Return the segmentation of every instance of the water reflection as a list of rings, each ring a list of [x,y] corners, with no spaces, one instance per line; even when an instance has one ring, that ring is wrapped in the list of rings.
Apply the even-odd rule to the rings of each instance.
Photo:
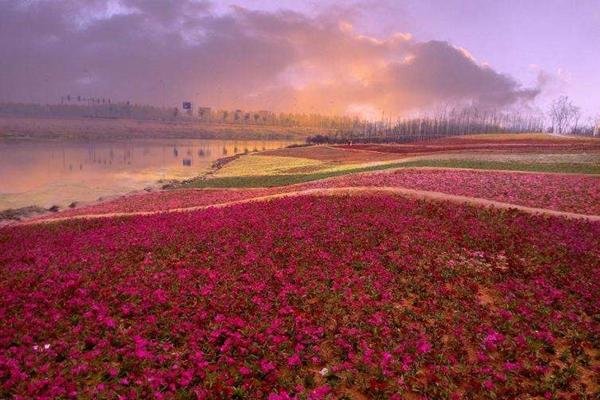
[[[220,157],[253,151],[280,148],[292,143],[288,141],[239,141],[146,139],[142,140],[102,141],[85,142],[79,141],[0,141],[0,209],[20,207],[35,204],[47,207],[56,204],[63,207],[74,201],[91,201],[103,196],[118,194],[141,189],[161,179],[185,179],[199,174],[208,169],[214,160]]]

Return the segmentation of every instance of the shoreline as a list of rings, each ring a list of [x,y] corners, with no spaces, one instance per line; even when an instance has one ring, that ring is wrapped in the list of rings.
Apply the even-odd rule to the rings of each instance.
[[[56,205],[46,208],[35,204],[17,208],[11,208],[0,210],[0,227],[21,223],[34,218],[58,213],[64,210],[96,205],[123,197],[135,196],[140,194],[166,190],[175,189],[180,185],[192,180],[205,179],[229,163],[234,161],[247,153],[241,153],[231,156],[221,157],[213,161],[210,167],[199,175],[183,180],[179,179],[163,180],[161,179],[142,189],[132,191],[121,194],[102,196],[95,201],[81,202],[75,201],[67,207],[61,208]]]
[[[205,167],[194,175],[186,178],[160,179],[146,185],[145,187],[124,192],[101,196],[94,200],[82,202],[76,200],[69,206],[62,207],[54,206],[48,208],[30,204],[23,207],[0,210],[0,226],[26,221],[30,219],[54,214],[71,209],[97,205],[121,198],[129,197],[151,192],[157,192],[174,189],[185,188],[188,183],[209,181],[220,169],[244,156],[253,154],[258,155],[264,152],[272,152],[273,149],[245,152],[217,158],[211,162],[210,166]],[[433,156],[432,163],[436,160],[440,153],[431,154],[426,152],[425,154],[410,154],[411,157],[402,158],[401,164],[415,162],[419,160],[426,161]],[[505,172],[509,171],[514,172],[550,174],[573,174],[578,175],[586,173],[580,172],[554,172],[530,170],[517,171],[510,169],[496,169],[489,167],[483,169],[488,171]],[[414,166],[429,169],[482,169],[479,167],[464,167],[440,165],[436,166]],[[346,151],[375,152],[375,150],[354,148],[350,149]],[[450,155],[456,152],[451,150],[444,154]],[[286,147],[296,147],[297,145],[292,144]],[[481,154],[487,154],[487,151],[482,151]],[[494,150],[488,153],[495,154]],[[315,147],[320,145],[312,145]]]
[[[128,118],[105,119],[101,118],[33,117],[0,115],[0,140],[36,140],[47,139],[54,140],[77,139],[85,140],[94,139],[193,139],[216,140],[303,140],[312,135],[330,131],[317,127],[308,127],[265,125],[249,125],[229,123],[200,122],[192,120],[143,120]]]

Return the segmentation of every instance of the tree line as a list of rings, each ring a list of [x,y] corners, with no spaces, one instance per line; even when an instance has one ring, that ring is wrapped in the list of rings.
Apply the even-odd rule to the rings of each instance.
[[[545,132],[562,135],[600,136],[600,116],[583,120],[580,109],[566,96],[562,96],[552,102],[547,113],[535,112],[521,113],[478,109],[477,107],[446,107],[435,112],[411,118],[402,118],[394,122],[390,120],[377,122],[361,121],[350,128],[340,129],[329,135],[316,135],[308,138],[309,142],[316,143],[377,142],[382,143],[391,142],[395,143],[428,140],[442,137],[462,135],[493,133],[534,133]]]
[[[552,124],[549,130],[550,133],[554,133],[560,135],[600,136],[600,114],[595,118],[589,118],[583,122],[580,109],[566,96],[561,96],[552,103],[549,110],[549,114]]]
[[[75,104],[70,102],[59,104],[0,103],[0,115],[31,117],[100,118],[128,118],[142,120],[173,121],[187,121],[200,124],[222,124],[320,128],[329,133],[308,137],[308,142],[315,143],[366,142],[404,142],[424,140],[449,136],[489,133],[512,133],[547,132],[559,135],[571,135],[600,136],[600,118],[583,120],[580,109],[566,96],[561,96],[551,104],[547,113],[526,113],[485,110],[473,106],[465,107],[444,107],[422,115],[394,120],[390,118],[377,121],[370,121],[354,116],[330,116],[317,114],[272,112],[268,111],[219,110],[208,107],[198,107],[196,111],[192,109],[182,110],[176,107],[162,107],[124,102],[113,102],[105,100],[87,101],[87,104]]]
[[[450,136],[490,133],[516,133],[539,132],[544,131],[544,119],[542,115],[513,113],[485,110],[481,110],[476,107],[466,107],[462,108],[445,108],[432,113],[410,118],[403,118],[396,121],[363,122],[351,129],[339,130],[333,135],[317,135],[309,138],[310,143],[377,142],[381,143],[392,142],[410,142]]]
[[[362,122],[358,117],[342,116],[332,116],[316,114],[274,112],[268,111],[218,110],[207,107],[200,107],[195,111],[191,109],[187,110],[176,107],[162,107],[125,102],[95,101],[87,101],[83,99],[80,104],[73,103],[53,104],[9,103],[0,103],[0,115],[27,117],[96,118],[105,118],[109,119],[126,118],[141,120],[150,120],[171,122],[185,121],[202,124],[262,125],[267,126],[322,128],[328,131],[333,129],[346,130],[358,125]]]

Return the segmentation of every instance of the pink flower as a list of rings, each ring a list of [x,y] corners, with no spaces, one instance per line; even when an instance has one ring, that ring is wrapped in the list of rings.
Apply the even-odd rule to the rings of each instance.
[[[328,385],[324,385],[315,389],[310,393],[309,398],[311,400],[320,400],[325,399],[326,396],[330,393],[331,389]]]
[[[154,299],[157,303],[162,304],[166,303],[168,299],[168,296],[166,291],[162,289],[158,289],[153,292]]]
[[[496,331],[492,330],[485,336],[485,337],[483,342],[486,348],[489,349],[494,349],[496,348],[498,344],[502,343],[504,339],[504,336]]]
[[[388,397],[414,389],[422,393],[434,385],[449,396],[453,390],[476,399],[494,392],[499,396],[523,397],[527,388],[542,387],[555,369],[560,355],[538,350],[540,346],[560,340],[574,353],[592,347],[593,306],[600,301],[600,278],[595,264],[600,258],[600,224],[591,221],[530,215],[513,210],[483,209],[460,204],[420,201],[385,194],[350,196],[303,196],[192,212],[0,228],[0,317],[7,328],[0,331],[0,394],[15,399],[97,397],[97,384],[103,384],[105,397],[134,398],[141,395],[174,398],[183,393],[202,399],[232,396],[235,389],[250,397],[334,399],[343,396],[346,388],[366,396]],[[472,174],[459,174],[460,179],[440,184],[441,178],[457,177],[444,171],[434,180],[431,173],[412,172],[411,179],[400,173],[363,175],[269,190],[295,190],[299,187],[404,184],[404,179],[422,180],[449,190],[458,182],[467,185]],[[585,398],[582,377],[575,375],[564,383],[563,392]],[[458,389],[447,382],[466,382]],[[301,239],[294,240],[289,233],[295,230]],[[189,194],[197,200],[208,193]],[[328,386],[340,377],[341,384]]]
[[[194,376],[194,372],[191,370],[186,370],[182,372],[179,380],[179,384],[185,387],[189,385],[192,381]]]
[[[269,400],[292,400],[296,398],[291,396],[286,392],[283,391],[278,393],[273,393],[269,394],[268,399]]]
[[[417,351],[424,354],[429,352],[432,350],[432,346],[430,342],[424,339],[422,340],[420,340],[417,344]]]
[[[276,368],[275,364],[272,361],[264,359],[260,361],[260,367],[262,372],[266,374],[272,371]]]
[[[520,368],[520,364],[516,362],[512,362],[508,361],[504,363],[504,368],[505,370],[510,372],[518,370]]]
[[[483,382],[483,387],[487,390],[492,390],[494,387],[494,385],[492,381],[488,379]]]
[[[301,364],[301,359],[297,353],[295,353],[287,359],[287,362],[289,366],[293,367],[297,366]]]
[[[150,358],[151,354],[151,353],[147,351],[147,349],[148,341],[145,339],[139,336],[135,336],[134,338],[135,350],[135,356],[141,359],[145,359]]]

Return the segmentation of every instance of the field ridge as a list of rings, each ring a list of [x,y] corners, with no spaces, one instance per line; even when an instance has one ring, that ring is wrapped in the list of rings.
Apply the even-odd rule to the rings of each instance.
[[[294,197],[314,195],[329,195],[333,196],[340,195],[369,194],[383,193],[400,195],[411,198],[424,200],[447,201],[460,204],[467,204],[475,206],[495,207],[501,209],[512,209],[531,214],[556,216],[570,218],[577,218],[592,221],[600,221],[600,216],[553,210],[545,208],[531,207],[486,199],[438,192],[397,187],[388,187],[359,186],[353,187],[317,188],[288,192],[278,193],[221,203],[164,210],[131,212],[119,212],[100,214],[87,214],[27,221],[18,225],[30,225],[81,219],[92,219],[152,215],[168,213],[189,212],[211,208],[222,208],[244,203],[267,201],[287,197]]]

